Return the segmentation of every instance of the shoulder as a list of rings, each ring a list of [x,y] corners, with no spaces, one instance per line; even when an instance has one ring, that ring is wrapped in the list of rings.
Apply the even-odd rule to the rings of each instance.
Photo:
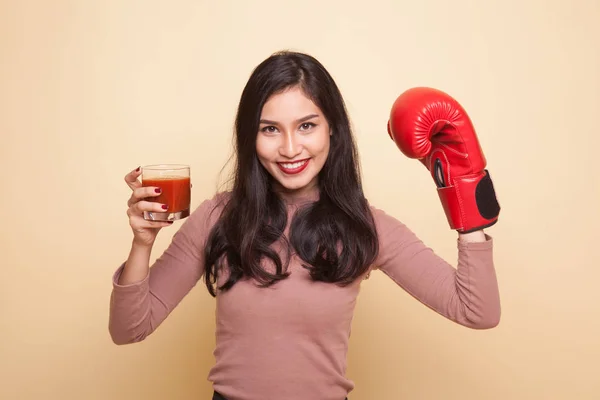
[[[187,228],[187,225],[195,231],[204,231],[208,232],[219,219],[223,210],[225,207],[231,196],[231,192],[218,192],[211,197],[204,199],[192,212],[182,228]]]
[[[369,204],[370,209],[374,220],[375,227],[377,232],[381,253],[384,254],[391,251],[395,251],[405,246],[413,244],[422,245],[422,241],[413,230],[404,223],[399,217],[395,216],[393,212],[386,211],[376,206]]]
[[[204,199],[198,206],[194,211],[193,214],[197,214],[202,215],[206,214],[207,212],[212,213],[216,211],[220,213],[225,207],[231,197],[231,191],[224,191],[222,192],[218,192],[211,197]]]
[[[406,225],[400,220],[398,218],[382,209],[372,204],[367,200],[368,207],[373,217],[376,228],[379,234],[383,232],[395,229],[407,229]]]

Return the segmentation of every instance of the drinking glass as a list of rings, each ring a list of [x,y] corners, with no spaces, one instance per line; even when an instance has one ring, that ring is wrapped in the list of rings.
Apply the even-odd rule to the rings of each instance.
[[[190,216],[191,192],[190,168],[188,165],[176,164],[157,164],[142,167],[141,181],[144,187],[150,186],[155,187],[159,187],[161,191],[160,195],[150,197],[144,200],[166,204],[168,208],[163,212],[144,212],[144,219],[156,221],[173,221],[183,219]]]

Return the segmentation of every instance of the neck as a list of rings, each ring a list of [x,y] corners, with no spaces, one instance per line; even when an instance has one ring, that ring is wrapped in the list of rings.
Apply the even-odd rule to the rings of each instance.
[[[288,205],[299,205],[308,203],[313,202],[319,199],[319,188],[317,184],[313,184],[306,187],[298,189],[291,190],[284,188],[279,185],[274,186],[274,190],[281,199]]]

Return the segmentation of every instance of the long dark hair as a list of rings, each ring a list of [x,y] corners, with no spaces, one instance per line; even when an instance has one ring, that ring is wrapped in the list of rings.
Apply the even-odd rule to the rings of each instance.
[[[261,286],[268,286],[288,277],[287,266],[290,254],[289,244],[295,249],[313,280],[347,285],[366,272],[377,255],[378,243],[374,220],[362,189],[357,151],[343,97],[333,79],[321,63],[309,55],[287,50],[271,55],[254,69],[242,93],[235,122],[235,146],[236,163],[232,178],[233,186],[219,218],[208,237],[205,253],[205,281],[210,294],[216,296],[215,285],[221,290],[228,290],[240,279],[252,278]],[[286,204],[273,188],[273,179],[258,160],[255,143],[259,129],[259,122],[263,106],[270,96],[297,85],[322,111],[332,131],[329,154],[318,178],[319,197],[296,211],[290,225],[289,241],[283,235],[287,222]],[[287,255],[283,261],[272,245],[278,241],[285,244]],[[217,285],[218,272],[227,265],[227,279],[221,286]],[[273,268],[267,269],[261,265],[269,261]]]

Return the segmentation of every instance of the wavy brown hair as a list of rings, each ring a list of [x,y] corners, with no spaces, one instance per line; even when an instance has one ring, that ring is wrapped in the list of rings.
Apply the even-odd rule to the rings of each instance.
[[[357,150],[344,100],[335,82],[323,65],[312,56],[298,52],[284,51],[273,54],[254,69],[241,95],[235,122],[235,166],[232,179],[233,187],[220,216],[209,235],[205,251],[205,282],[210,294],[216,297],[217,275],[227,265],[229,277],[218,289],[226,291],[242,278],[253,278],[260,286],[268,286],[288,277],[289,246],[293,246],[313,280],[347,285],[367,271],[377,255],[378,243],[374,220],[362,189]],[[297,85],[323,112],[333,133],[328,158],[319,174],[319,195],[317,200],[298,209],[291,222],[289,240],[282,236],[288,221],[286,205],[273,188],[273,178],[259,162],[256,152],[256,141],[263,104],[273,95]],[[286,245],[288,252],[284,260],[271,245],[280,239]],[[261,265],[269,261],[275,268],[269,271]]]

